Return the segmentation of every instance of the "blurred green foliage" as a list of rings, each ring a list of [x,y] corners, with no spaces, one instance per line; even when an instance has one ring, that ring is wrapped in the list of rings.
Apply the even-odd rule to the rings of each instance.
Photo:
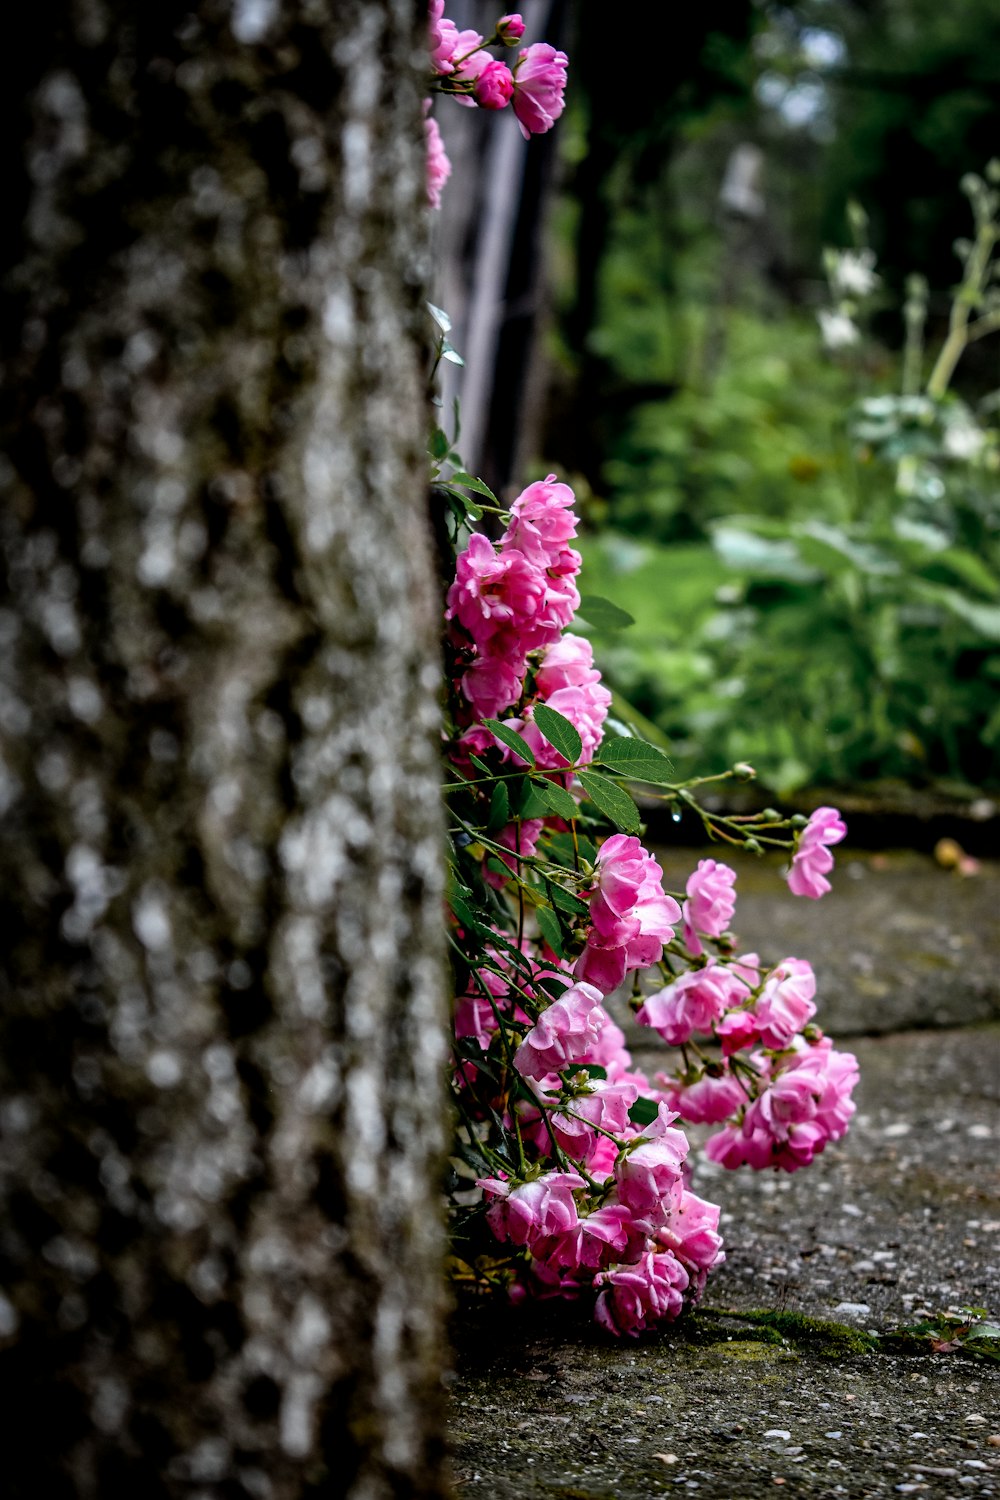
[[[699,65],[700,94],[681,97],[669,75],[655,133],[630,144],[627,113],[615,121],[597,75],[583,83],[565,132],[574,176],[558,211],[556,375],[548,440],[588,499],[587,583],[635,615],[633,629],[596,635],[606,675],[672,740],[675,758],[716,769],[747,759],[774,789],[897,778],[966,790],[1000,784],[1000,359],[1000,290],[995,273],[996,185],[965,179],[974,224],[957,190],[960,176],[995,152],[1000,74],[1000,10],[988,0],[942,11],[928,0],[804,0],[706,9],[680,47]],[[719,190],[744,151],[744,208]],[[704,59],[726,57],[726,87],[715,88]],[[855,252],[829,252],[823,273],[822,240],[853,241]],[[845,213],[852,192],[873,211]]]
[[[864,254],[827,260],[841,351],[823,351],[817,319],[735,308],[725,320],[726,355],[711,386],[684,384],[670,401],[637,405],[606,462],[609,500],[591,500],[590,516],[607,527],[585,545],[589,585],[626,607],[637,620],[633,630],[597,638],[611,681],[670,738],[681,765],[688,754],[716,770],[745,759],[780,793],[811,783],[854,782],[890,777],[972,787],[994,783],[1000,766],[1000,462],[994,398],[971,405],[946,389],[966,345],[1000,325],[994,253],[1000,195],[980,179],[966,179],[977,225],[963,252],[966,275],[954,298],[950,333],[933,364],[920,347],[926,295],[911,293],[909,349],[900,360],[861,336],[865,303],[877,295],[878,278]],[[634,347],[626,315],[605,336],[606,351],[637,381],[677,358],[664,324],[657,352],[652,318]],[[895,394],[907,378],[934,393]],[[862,292],[843,290],[861,266]]]

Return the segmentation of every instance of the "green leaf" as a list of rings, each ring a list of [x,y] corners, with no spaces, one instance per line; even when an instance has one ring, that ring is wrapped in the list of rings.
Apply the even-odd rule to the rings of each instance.
[[[561,958],[563,954],[563,942],[562,929],[557,916],[551,908],[544,906],[539,906],[534,910],[539,929],[544,940],[556,955]]]
[[[604,630],[613,630],[627,627],[635,623],[634,617],[614,603],[599,595],[588,594],[581,597],[580,612],[593,627]]]
[[[945,586],[914,580],[913,592],[929,602],[938,604],[960,619],[978,633],[990,640],[1000,641],[1000,606],[978,603],[958,591]]]
[[[497,782],[494,786],[491,798],[487,828],[487,832],[493,832],[504,827],[509,822],[509,797],[507,787],[504,782]]]
[[[525,781],[523,794],[517,807],[517,816],[526,819],[532,819],[543,818],[549,810],[549,805],[543,795],[537,782]]]
[[[579,809],[575,799],[562,787],[551,781],[544,779],[538,779],[531,783],[537,795],[553,813],[567,821],[571,821],[577,817]]]
[[[427,305],[432,317],[437,324],[442,333],[446,334],[450,332],[452,327],[451,319],[445,311],[429,301]]]
[[[443,459],[447,453],[450,445],[448,438],[442,429],[436,427],[432,431],[430,437],[430,454],[437,459]]]
[[[631,796],[613,782],[594,772],[580,771],[578,777],[588,799],[624,833],[633,834],[638,833],[641,823],[638,810]]]
[[[576,764],[582,753],[582,743],[579,733],[573,724],[561,714],[544,704],[536,704],[533,716],[534,722],[548,741],[571,764]]]
[[[643,1126],[651,1124],[658,1117],[658,1105],[652,1100],[641,1095],[629,1109],[629,1119],[636,1125]]]
[[[472,907],[459,895],[453,892],[449,897],[449,903],[455,916],[463,927],[470,931],[482,935],[491,936],[492,930],[487,921],[475,913]]]
[[[520,735],[495,719],[489,718],[482,721],[494,736],[516,753],[523,760],[530,766],[535,766],[535,757],[530,747]]]
[[[594,842],[578,830],[575,849],[573,838],[569,832],[550,832],[546,837],[551,856],[554,861],[563,865],[570,869],[574,868],[578,857],[593,865],[596,859],[597,850]]]
[[[857,542],[840,528],[819,520],[809,520],[793,528],[800,555],[807,564],[813,564],[827,574],[838,574],[846,570],[855,569],[867,575],[885,575],[898,573],[900,564],[879,549],[866,542]]]
[[[494,504],[500,504],[496,496],[485,482],[461,470],[449,475],[449,482],[458,484],[494,502]]]
[[[800,582],[815,582],[821,575],[804,562],[795,544],[789,539],[773,539],[761,536],[743,527],[720,522],[712,526],[711,537],[714,548],[724,564],[738,571]]]
[[[655,746],[636,738],[615,738],[604,741],[594,761],[607,767],[630,779],[661,785],[670,783],[673,775],[673,766],[668,757]]]
[[[990,567],[977,555],[962,548],[949,548],[936,556],[933,560],[935,564],[944,568],[960,578],[967,584],[990,597],[996,597],[1000,590],[1000,581]]]
[[[552,905],[562,911],[574,915],[587,915],[590,909],[584,902],[551,881],[545,881],[545,888]]]
[[[478,757],[470,753],[469,758],[470,764],[483,775],[493,780],[497,773]]]
[[[452,508],[459,507],[461,519],[469,518],[476,520],[482,519],[483,513],[482,509],[466,496],[459,488],[452,486],[450,482],[437,481],[434,486],[435,490],[445,494],[448,498]]]

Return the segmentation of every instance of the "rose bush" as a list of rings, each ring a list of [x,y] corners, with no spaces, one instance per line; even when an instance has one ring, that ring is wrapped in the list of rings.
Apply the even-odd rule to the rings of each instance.
[[[665,890],[662,866],[641,841],[642,819],[627,785],[637,782],[671,806],[697,809],[711,838],[736,847],[784,849],[790,857],[789,889],[812,900],[824,895],[844,824],[832,807],[787,820],[772,812],[733,818],[700,808],[696,781],[676,782],[667,755],[609,717],[612,701],[587,640],[571,630],[580,606],[573,490],[552,474],[527,486],[507,508],[464,466],[445,431],[432,433],[432,493],[452,549],[443,613],[447,686],[444,744],[451,858],[448,921],[456,994],[451,1072],[456,1128],[448,1185],[457,1278],[513,1296],[590,1296],[597,1321],[615,1335],[632,1334],[677,1315],[700,1296],[708,1274],[724,1257],[717,1207],[691,1192],[687,1122],[714,1125],[705,1155],[724,1166],[798,1170],[847,1130],[857,1069],[853,1056],[836,1051],[814,1022],[816,981],[807,962],[789,956],[774,967],[734,949],[735,871],[707,858]],[[519,44],[524,28],[519,15],[501,16],[490,39],[456,27],[433,0],[430,13],[431,89],[469,107],[512,108],[525,136],[549,129],[562,111],[567,59],[547,43],[530,44],[509,68],[488,49]],[[681,1054],[652,1082],[635,1066],[609,1006],[626,979],[637,1022],[656,1031]],[[434,122],[428,118],[428,193],[438,203],[448,170]],[[436,308],[442,355],[449,324]]]

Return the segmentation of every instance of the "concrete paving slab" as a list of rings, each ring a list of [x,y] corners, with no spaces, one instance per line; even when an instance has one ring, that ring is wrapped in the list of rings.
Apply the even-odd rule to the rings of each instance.
[[[819,903],[792,900],[779,886],[776,869],[740,859],[739,932],[769,957],[808,956],[820,976],[822,1025],[859,1058],[858,1113],[846,1138],[798,1175],[730,1173],[698,1157],[694,1188],[723,1205],[728,1261],[709,1281],[704,1313],[664,1331],[617,1342],[591,1324],[583,1306],[467,1305],[456,1319],[456,1359],[451,1394],[455,1489],[510,1500],[636,1500],[668,1493],[720,1500],[784,1493],[825,1499],[912,1494],[931,1497],[1000,1496],[1000,1366],[971,1362],[956,1350],[909,1354],[854,1351],[851,1337],[882,1332],[971,1304],[1000,1315],[1000,1034],[997,971],[1000,866],[964,882],[919,855],[840,859],[834,894]],[[729,1316],[763,1309],[816,1320],[794,1336]],[[660,851],[668,886],[694,865],[699,851]],[[637,1061],[651,1073],[663,1065],[665,1049],[650,1048],[649,1033],[636,1028]]]

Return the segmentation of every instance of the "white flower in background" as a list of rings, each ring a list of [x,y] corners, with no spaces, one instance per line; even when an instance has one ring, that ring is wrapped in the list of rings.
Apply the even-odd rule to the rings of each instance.
[[[831,283],[836,291],[845,296],[866,297],[878,286],[880,279],[874,270],[875,252],[869,249],[855,251],[851,250],[834,251],[829,258],[829,272]]]
[[[853,346],[859,341],[860,332],[857,326],[846,313],[834,310],[821,310],[817,315],[820,326],[822,339],[827,348],[832,351]]]
[[[948,425],[943,436],[943,448],[950,457],[960,460],[971,461],[979,457],[985,443],[985,434],[973,421],[960,417]]]

